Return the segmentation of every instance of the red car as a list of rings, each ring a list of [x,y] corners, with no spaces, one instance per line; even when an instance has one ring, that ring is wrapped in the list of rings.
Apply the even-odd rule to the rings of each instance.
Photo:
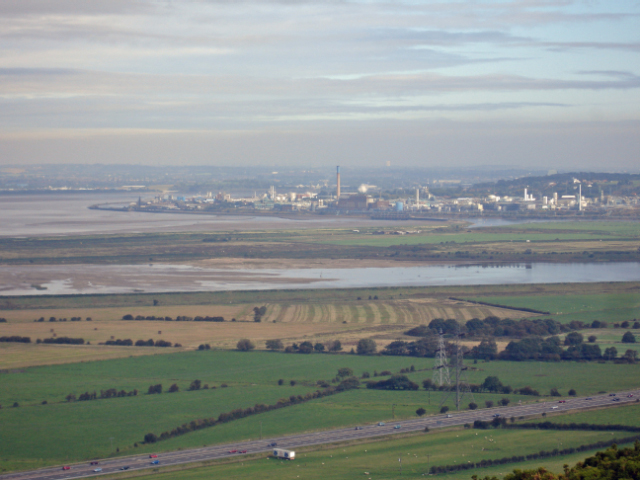
[[[149,458],[158,458],[158,455],[156,454],[151,454],[150,453]]]
[[[566,403],[566,400],[561,400],[557,403]]]
[[[633,394],[626,395],[628,396],[626,397],[630,398],[634,396]]]
[[[231,450],[227,453],[237,453],[237,450]]]
[[[97,461],[92,461],[91,460],[90,465],[97,465],[100,463]]]
[[[247,453],[247,450],[242,450],[237,453],[242,453],[243,454]]]
[[[62,470],[70,470],[71,467],[69,466],[64,466],[63,465]]]

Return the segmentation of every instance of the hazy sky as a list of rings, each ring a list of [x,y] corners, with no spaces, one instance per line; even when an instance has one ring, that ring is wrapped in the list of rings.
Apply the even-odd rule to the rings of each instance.
[[[0,164],[39,163],[245,164],[382,166],[389,160],[395,166],[511,165],[569,169],[640,170],[640,0],[595,1],[545,0],[497,1],[362,1],[124,0],[0,0]]]

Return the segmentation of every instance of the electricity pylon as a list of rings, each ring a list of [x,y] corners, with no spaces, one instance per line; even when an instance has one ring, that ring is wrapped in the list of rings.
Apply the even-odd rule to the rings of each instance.
[[[440,329],[438,340],[438,347],[435,358],[435,364],[433,368],[433,382],[439,386],[448,385],[451,385],[450,378],[449,367],[444,338],[442,331]]]

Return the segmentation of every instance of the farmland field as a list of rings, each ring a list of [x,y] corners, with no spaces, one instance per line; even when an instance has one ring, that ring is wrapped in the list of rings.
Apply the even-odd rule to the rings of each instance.
[[[1,468],[12,470],[113,455],[116,447],[123,454],[151,451],[164,451],[255,438],[261,421],[265,437],[387,420],[414,417],[416,409],[422,407],[430,414],[438,412],[443,393],[423,391],[376,391],[362,388],[249,417],[166,440],[153,445],[136,446],[149,431],[158,434],[193,420],[261,403],[274,404],[278,399],[317,390],[316,380],[331,380],[339,368],[350,367],[359,378],[365,372],[398,371],[413,365],[417,372],[407,374],[415,383],[431,377],[432,359],[402,357],[312,354],[308,355],[262,352],[204,351],[137,357],[23,369],[1,374],[0,402],[4,407],[0,413],[6,432],[0,440]],[[580,395],[637,387],[640,379],[640,365],[622,365],[590,363],[495,362],[471,364],[468,374],[470,383],[481,383],[487,376],[496,375],[506,385],[518,388],[528,385],[545,395],[554,386],[566,395],[568,388],[575,388]],[[139,390],[138,396],[66,402],[66,395],[109,389],[128,391]],[[506,396],[513,402],[537,401],[538,397],[482,393],[473,396],[481,408],[486,400],[495,401]],[[172,383],[178,384],[180,392],[145,395],[150,384],[162,384],[165,392]],[[216,389],[187,391],[191,382],[196,379]],[[467,397],[463,401],[464,408],[472,399]],[[115,438],[113,448],[107,439]],[[102,434],[95,436],[96,425]],[[15,401],[20,405],[16,408],[10,407]],[[446,404],[453,407],[451,397]],[[285,385],[277,385],[280,378]]]
[[[469,298],[473,300],[477,300],[489,303],[521,308],[531,308],[550,312],[554,319],[566,323],[575,320],[580,320],[584,322],[591,322],[595,320],[602,320],[611,323],[640,318],[640,293],[617,293],[613,291],[606,293],[593,293],[586,295],[574,295],[569,293],[523,296],[488,296]]]

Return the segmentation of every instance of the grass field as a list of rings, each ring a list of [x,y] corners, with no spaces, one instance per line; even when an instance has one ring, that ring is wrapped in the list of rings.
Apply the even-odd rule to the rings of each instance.
[[[497,458],[560,448],[575,447],[582,444],[611,439],[611,434],[602,432],[562,432],[562,436],[536,431],[498,431],[482,432],[461,429],[446,432],[423,434],[400,439],[387,439],[366,444],[326,447],[318,451],[299,451],[295,461],[287,462],[263,457],[248,461],[238,460],[229,464],[185,470],[169,473],[153,472],[154,477],[165,480],[182,479],[196,480],[212,478],[247,479],[259,478],[268,479],[327,479],[364,478],[390,479],[423,477],[432,465],[443,465]],[[556,469],[564,463],[583,459],[587,453],[543,462],[530,462],[437,476],[439,477],[469,479],[474,472],[483,475],[491,473],[503,474],[526,465],[537,466],[546,463]],[[403,460],[401,474],[399,457]],[[131,478],[127,475],[118,478]]]
[[[388,437],[377,441],[353,445],[317,447],[313,449],[300,449],[295,462],[285,462],[262,457],[228,460],[215,466],[192,468],[181,468],[175,472],[143,472],[114,476],[114,478],[136,478],[152,475],[167,480],[182,478],[197,480],[214,477],[237,479],[269,478],[354,478],[358,477],[387,479],[400,478],[398,458],[402,458],[402,477],[414,478],[420,477],[433,465],[451,464],[464,461],[476,461],[480,458],[500,458],[516,454],[521,455],[556,448],[562,448],[629,435],[624,433],[603,432],[595,435],[591,432],[521,431],[490,430],[486,431],[455,429],[451,431],[438,431],[401,438]],[[551,415],[544,419],[526,421],[583,422],[601,424],[611,424],[640,425],[640,406],[634,405],[559,415]],[[437,476],[449,479],[470,479],[471,474],[503,476],[515,469],[534,469],[542,466],[557,473],[563,472],[563,464],[572,465],[595,453],[591,451],[543,460],[525,462]]]
[[[204,351],[180,353],[30,368],[1,374],[0,403],[5,407],[0,412],[4,434],[0,437],[1,469],[19,469],[111,455],[117,446],[122,454],[155,450],[165,451],[231,441],[255,438],[261,421],[265,436],[271,436],[393,419],[391,405],[396,403],[395,418],[415,418],[415,410],[421,406],[431,413],[438,412],[442,393],[420,391],[400,392],[361,389],[250,417],[167,440],[152,446],[133,447],[147,432],[160,433],[197,418],[216,416],[220,413],[261,403],[274,403],[279,399],[316,390],[315,383],[319,379],[330,380],[340,367],[350,367],[358,377],[364,372],[388,370],[396,372],[413,364],[418,371],[408,375],[415,383],[431,377],[432,359],[397,357],[342,355],[307,355],[261,352]],[[566,395],[568,388],[575,388],[580,395],[637,387],[640,379],[640,365],[623,365],[588,363],[480,362],[468,371],[469,382],[480,383],[488,376],[495,375],[505,384],[518,388],[529,385],[545,394],[554,386]],[[141,391],[139,396],[68,403],[63,400],[67,394],[98,391],[110,388]],[[150,384],[162,383],[165,391],[174,382],[180,387],[180,393],[144,395]],[[186,391],[191,381],[196,379],[219,388],[192,392]],[[483,407],[485,400],[495,401],[506,395],[476,394],[474,400]],[[536,401],[537,397],[507,396],[513,401]],[[277,386],[278,378],[285,381],[285,386]],[[289,385],[290,379],[298,382],[294,388]],[[462,400],[465,408],[472,398]],[[10,408],[14,401],[21,405],[17,408]],[[113,450],[108,441],[112,436],[114,440]],[[453,407],[453,397],[446,403]]]
[[[533,308],[538,310],[549,311],[556,320],[566,323],[576,320],[591,322],[595,320],[603,320],[611,323],[640,318],[640,293],[636,292],[617,293],[613,291],[605,293],[594,293],[573,295],[569,293],[562,293],[560,289],[557,294],[517,296],[488,296],[469,298],[473,300],[477,300],[489,303],[515,307]]]

